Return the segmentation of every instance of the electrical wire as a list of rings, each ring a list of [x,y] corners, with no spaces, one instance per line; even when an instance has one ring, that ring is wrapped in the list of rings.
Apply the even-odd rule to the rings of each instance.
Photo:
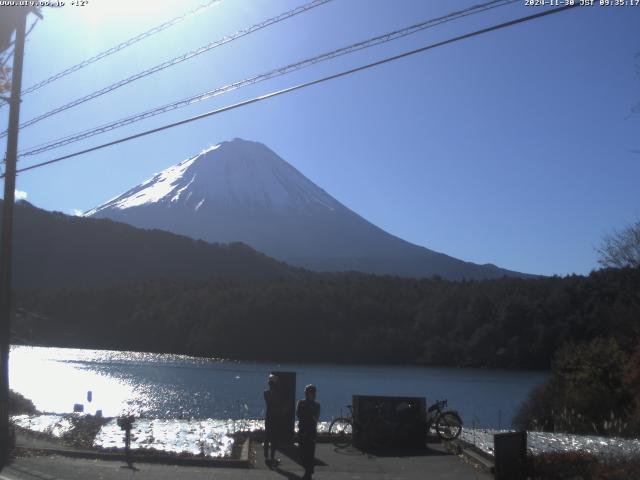
[[[19,128],[24,128],[39,122],[54,115],[111,92],[130,83],[166,69],[218,47],[282,21],[327,3],[332,0],[314,0],[309,3],[288,11],[247,28],[238,31],[201,47],[195,50],[190,51],[150,68],[128,77],[70,102],[31,119],[21,124]],[[6,136],[6,131],[0,134],[0,138]]]
[[[129,39],[100,53],[47,78],[36,84],[22,91],[21,94],[23,96],[33,92],[59,79],[113,54],[143,40],[180,23],[185,20],[208,9],[216,4],[220,3],[223,0],[212,0],[201,5],[194,9],[187,12],[182,15],[173,18],[163,23]]]
[[[401,38],[444,23],[499,7],[514,3],[520,0],[494,0],[442,16],[424,21],[401,29],[390,32],[344,47],[331,51],[251,77],[198,94],[143,112],[87,130],[73,134],[32,147],[20,153],[19,157],[36,155],[57,148],[103,133],[164,113],[221,95],[240,88],[271,79],[341,56]]]
[[[530,21],[578,7],[578,2],[528,16],[522,17],[428,45],[380,60],[324,77],[273,92],[185,119],[102,144],[43,162],[18,169],[17,173],[24,172],[50,165],[71,158],[108,147],[192,122],[282,95],[288,93],[322,83],[346,76],[436,48],[470,38]]]

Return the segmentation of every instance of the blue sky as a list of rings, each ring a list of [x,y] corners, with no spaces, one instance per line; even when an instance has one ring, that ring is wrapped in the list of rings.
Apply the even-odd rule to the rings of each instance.
[[[401,238],[465,260],[539,274],[584,274],[597,267],[596,248],[603,236],[640,218],[640,115],[628,116],[640,95],[640,6],[580,8],[447,46],[314,87],[20,175],[17,186],[35,206],[70,213],[88,210],[210,145],[237,137],[263,142],[333,196],[370,221]],[[23,130],[20,135],[21,149],[160,105],[367,38],[478,3],[474,1],[431,1],[337,0],[233,42]],[[225,0],[201,14],[23,98],[22,121],[180,54],[306,2],[297,0]],[[89,0],[88,6],[47,9],[28,40],[23,81],[25,87],[204,2]],[[445,24],[396,41],[227,94],[20,162],[24,166],[387,56],[540,10],[523,2]],[[1,127],[6,128],[7,108],[1,109]]]

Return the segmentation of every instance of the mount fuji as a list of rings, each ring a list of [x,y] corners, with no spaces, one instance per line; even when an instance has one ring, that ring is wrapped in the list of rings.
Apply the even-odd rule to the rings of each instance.
[[[460,260],[405,241],[382,230],[343,205],[263,144],[234,138],[214,146],[157,174],[150,179],[100,206],[85,213],[86,217],[107,218],[147,229],[160,229],[211,242],[226,243],[240,241],[268,255],[293,265],[319,271],[353,271],[414,277],[426,277],[436,274],[448,279],[479,279],[525,275],[488,264],[480,265]]]

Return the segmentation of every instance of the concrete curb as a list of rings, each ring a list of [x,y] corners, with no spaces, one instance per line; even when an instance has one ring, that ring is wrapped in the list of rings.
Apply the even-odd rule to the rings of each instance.
[[[482,469],[490,473],[494,473],[495,469],[493,461],[488,460],[484,456],[469,448],[462,448],[462,455],[471,463],[478,466]]]
[[[239,460],[247,463],[247,468],[252,465],[249,458],[251,441],[250,437],[249,437],[245,439],[245,440],[242,447]]]
[[[493,459],[485,454],[479,451],[471,445],[459,440],[456,440],[452,442],[444,442],[445,447],[451,452],[462,457],[463,459],[484,471],[492,474],[495,472],[495,468]]]

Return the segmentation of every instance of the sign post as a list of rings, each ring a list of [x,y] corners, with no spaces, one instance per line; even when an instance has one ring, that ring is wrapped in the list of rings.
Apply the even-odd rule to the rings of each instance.
[[[8,377],[8,367],[10,343],[11,288],[12,270],[13,216],[15,197],[16,170],[19,124],[20,99],[26,27],[26,18],[31,9],[20,9],[20,14],[16,15],[15,36],[15,48],[13,56],[13,63],[8,131],[4,178],[4,195],[1,240],[0,253],[0,467],[5,467],[10,447],[8,397],[9,392]]]

